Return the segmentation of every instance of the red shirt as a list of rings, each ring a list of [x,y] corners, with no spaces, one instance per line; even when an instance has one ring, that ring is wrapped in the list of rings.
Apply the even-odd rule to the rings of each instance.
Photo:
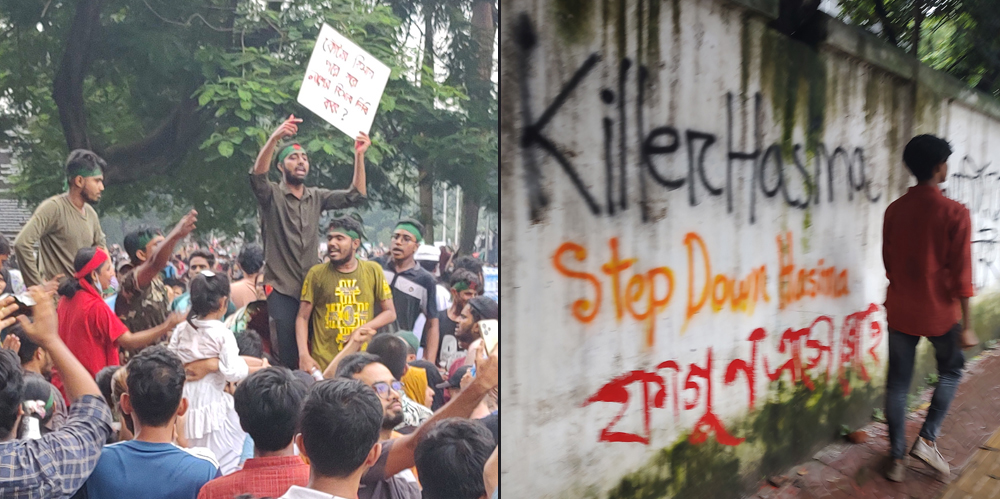
[[[64,297],[60,298],[57,309],[59,324],[59,334],[66,345],[92,376],[105,367],[119,365],[119,355],[116,340],[129,330],[115,314],[92,285],[82,280],[82,288],[75,293],[71,299]]]
[[[248,459],[241,470],[226,476],[215,479],[202,486],[197,499],[229,499],[242,494],[250,494],[256,497],[279,497],[285,494],[292,485],[307,486],[309,478],[309,467],[297,456],[284,456],[280,457],[268,457]]]
[[[941,336],[962,319],[959,298],[973,296],[971,256],[971,224],[969,211],[961,204],[944,196],[936,186],[923,186],[917,185],[886,208],[883,231],[883,260],[889,282],[885,304],[889,328],[907,334],[919,336]]]

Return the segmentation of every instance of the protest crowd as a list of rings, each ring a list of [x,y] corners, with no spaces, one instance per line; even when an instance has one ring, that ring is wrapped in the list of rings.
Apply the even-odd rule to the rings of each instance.
[[[474,499],[499,497],[499,304],[484,294],[484,270],[480,260],[426,244],[420,222],[399,220],[389,241],[368,242],[376,250],[361,254],[366,229],[359,216],[347,216],[319,226],[324,211],[355,209],[366,197],[365,153],[371,142],[363,132],[355,140],[353,179],[344,191],[308,186],[309,157],[294,140],[301,119],[291,116],[280,124],[264,145],[249,173],[248,195],[257,199],[262,244],[248,243],[240,247],[194,244],[199,214],[192,209],[170,230],[144,226],[126,235],[121,245],[108,245],[94,207],[103,192],[104,159],[89,150],[72,150],[64,166],[69,190],[42,202],[14,241],[0,240],[0,498],[145,498]],[[322,236],[327,250],[319,256]]]

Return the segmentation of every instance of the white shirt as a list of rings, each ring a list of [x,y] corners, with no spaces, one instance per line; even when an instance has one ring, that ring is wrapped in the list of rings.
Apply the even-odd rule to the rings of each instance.
[[[440,284],[437,284],[436,295],[437,306],[439,312],[446,311],[451,307],[451,294],[449,290]],[[415,321],[413,333],[420,341],[422,338],[426,323],[426,316],[421,313]],[[418,358],[422,357],[423,354],[422,349],[418,349]]]
[[[295,485],[294,485],[283,495],[278,499],[346,499],[341,497],[332,495],[322,492]]]

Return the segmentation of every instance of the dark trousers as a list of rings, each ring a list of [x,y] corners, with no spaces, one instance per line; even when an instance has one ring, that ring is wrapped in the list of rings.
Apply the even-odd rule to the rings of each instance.
[[[886,416],[888,425],[892,458],[899,459],[905,457],[907,444],[905,433],[907,395],[911,382],[917,345],[921,337],[910,335],[889,329],[889,359],[886,400]],[[938,372],[938,380],[926,418],[920,432],[920,436],[930,441],[935,441],[942,423],[957,390],[965,360],[959,342],[962,329],[960,324],[956,324],[945,335],[927,338],[934,346]]]
[[[277,338],[278,358],[282,365],[294,370],[299,368],[299,358],[295,330],[295,322],[301,300],[273,291],[267,298],[268,314],[273,324]]]

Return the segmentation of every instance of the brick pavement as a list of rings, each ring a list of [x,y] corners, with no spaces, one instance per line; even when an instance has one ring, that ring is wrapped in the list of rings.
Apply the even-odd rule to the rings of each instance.
[[[908,467],[907,480],[902,483],[889,482],[882,474],[888,452],[888,433],[885,423],[873,423],[862,429],[870,436],[863,444],[835,443],[821,450],[809,461],[793,467],[783,474],[789,481],[779,488],[766,484],[752,497],[763,499],[884,499],[935,499],[944,494],[949,499],[959,499],[1000,496],[981,495],[966,495],[965,488],[978,487],[976,491],[993,493],[1000,489],[1000,479],[989,478],[990,473],[1000,478],[1000,453],[980,449],[1000,427],[1000,351],[986,352],[974,362],[970,362],[937,441],[938,448],[951,465],[952,473],[947,480],[953,487],[937,479],[937,472],[911,457]],[[918,433],[926,412],[926,403],[923,408],[909,415],[907,421],[907,437],[911,446]],[[930,399],[930,391],[921,398],[926,402]],[[1000,439],[993,447],[1000,449]]]

